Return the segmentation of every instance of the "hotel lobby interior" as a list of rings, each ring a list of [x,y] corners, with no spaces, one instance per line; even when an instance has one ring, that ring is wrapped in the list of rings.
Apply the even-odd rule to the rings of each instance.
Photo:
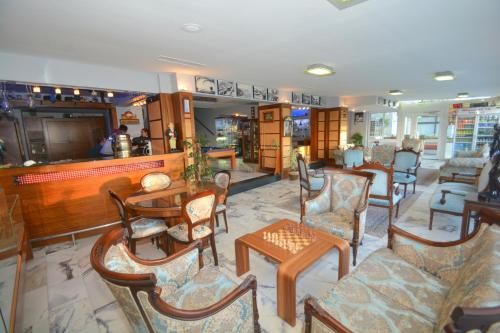
[[[500,332],[500,5],[500,0],[321,0],[117,1],[0,0],[0,316],[0,332],[34,333],[211,332],[258,333]]]

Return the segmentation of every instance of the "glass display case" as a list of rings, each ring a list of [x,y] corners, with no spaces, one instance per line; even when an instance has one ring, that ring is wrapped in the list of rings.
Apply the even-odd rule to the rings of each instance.
[[[231,148],[235,150],[237,156],[241,156],[242,152],[242,127],[245,120],[247,120],[247,116],[235,115],[228,116],[220,116],[215,118],[216,140],[216,148]]]
[[[500,122],[500,109],[494,108],[485,108],[483,109],[464,109],[456,111],[456,117],[453,147],[453,152],[462,151],[476,151],[486,144],[491,144],[493,140],[494,126]]]
[[[258,163],[259,153],[259,140],[258,119],[248,119],[243,121],[242,122],[242,138],[243,162]]]

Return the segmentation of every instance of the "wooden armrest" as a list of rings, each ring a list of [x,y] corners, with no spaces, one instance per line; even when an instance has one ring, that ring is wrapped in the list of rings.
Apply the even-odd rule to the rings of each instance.
[[[393,188],[394,193],[397,195],[399,195],[400,191],[400,184],[398,183],[394,183]]]
[[[444,205],[446,202],[446,198],[444,197],[448,194],[452,194],[455,195],[464,196],[464,198],[466,194],[460,192],[456,192],[452,190],[441,190],[442,196],[440,200],[440,204]]]
[[[149,295],[149,301],[154,308],[162,314],[169,317],[184,321],[189,320],[200,320],[217,313],[223,310],[230,305],[244,294],[250,290],[252,291],[254,318],[254,325],[258,325],[258,318],[256,298],[257,281],[255,275],[248,275],[246,279],[235,289],[219,301],[205,308],[193,310],[188,310],[176,308],[163,301],[160,296],[161,288],[155,288],[154,290],[150,290]]]
[[[445,331],[448,333],[455,333],[466,332],[477,329],[481,332],[487,332],[490,327],[495,323],[500,322],[500,306],[487,308],[466,308],[456,307],[451,314],[451,318],[453,322],[445,326]]]
[[[480,173],[472,174],[474,173],[467,173],[453,172],[452,174],[452,178],[453,180],[458,176],[470,177],[477,178],[480,176]]]
[[[305,322],[305,333],[311,333],[312,329],[312,316],[313,316],[335,332],[340,333],[353,333],[351,331],[336,319],[332,317],[329,313],[320,306],[316,300],[316,299],[311,296],[307,296],[304,302]]]

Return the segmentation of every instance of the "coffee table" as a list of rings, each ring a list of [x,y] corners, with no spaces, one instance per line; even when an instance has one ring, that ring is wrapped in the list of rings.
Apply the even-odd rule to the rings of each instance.
[[[339,265],[338,280],[349,272],[349,262],[350,248],[348,242],[325,232],[309,228],[290,220],[284,219],[253,233],[247,234],[235,240],[236,268],[237,277],[249,271],[250,267],[249,258],[249,247],[267,258],[278,263],[279,267],[277,273],[277,306],[278,316],[292,326],[296,325],[296,280],[297,276],[331,249],[336,248],[339,253]],[[290,239],[294,244],[286,244],[276,245],[272,242],[277,238]],[[291,250],[283,248],[285,246]]]

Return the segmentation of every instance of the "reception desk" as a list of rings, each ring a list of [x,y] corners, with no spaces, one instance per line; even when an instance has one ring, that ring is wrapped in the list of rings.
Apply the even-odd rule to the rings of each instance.
[[[140,179],[147,173],[158,171],[165,172],[174,180],[180,179],[186,162],[185,152],[169,154],[71,163],[0,169],[0,186],[4,188],[6,194],[18,194],[21,200],[25,225],[31,238],[37,245],[55,237],[77,233],[84,236],[102,231],[97,229],[119,220],[117,209],[109,198],[108,190],[112,190],[123,196],[127,196],[140,188]]]

